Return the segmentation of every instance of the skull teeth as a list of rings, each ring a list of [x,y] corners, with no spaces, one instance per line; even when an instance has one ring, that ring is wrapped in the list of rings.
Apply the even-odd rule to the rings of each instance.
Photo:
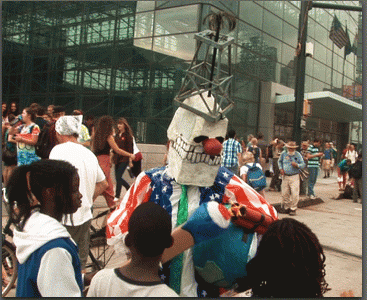
[[[192,163],[204,163],[210,165],[216,165],[220,164],[221,158],[219,155],[211,159],[210,155],[209,155],[205,153],[202,145],[196,145],[198,146],[191,145],[185,142],[183,138],[180,136],[175,140],[177,141],[172,141],[171,144],[172,148],[176,150],[177,154],[184,160],[185,159],[191,162]]]

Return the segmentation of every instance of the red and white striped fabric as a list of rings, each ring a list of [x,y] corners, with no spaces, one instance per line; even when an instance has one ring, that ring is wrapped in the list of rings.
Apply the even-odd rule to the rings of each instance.
[[[113,240],[123,238],[128,229],[128,221],[135,208],[143,202],[152,201],[161,205],[171,214],[172,218],[173,228],[175,228],[175,223],[181,191],[181,187],[167,174],[165,166],[163,168],[141,173],[124,197],[119,207],[109,216],[107,224],[107,240],[110,245],[116,244]],[[198,208],[201,203],[207,202],[213,200],[223,204],[230,203],[240,203],[245,205],[262,213],[271,216],[275,221],[277,218],[277,212],[263,197],[238,177],[230,175],[227,173],[225,168],[220,168],[214,186],[209,188],[204,188],[192,186],[188,187],[188,199],[189,207],[188,218]],[[165,198],[168,205],[162,204],[162,198]],[[166,176],[165,180],[162,180],[162,176]]]

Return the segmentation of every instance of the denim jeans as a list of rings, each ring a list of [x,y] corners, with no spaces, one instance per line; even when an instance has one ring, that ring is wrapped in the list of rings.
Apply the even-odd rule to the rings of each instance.
[[[128,162],[122,162],[115,165],[115,170],[116,188],[115,197],[118,198],[120,198],[121,190],[123,185],[125,187],[126,191],[131,187],[129,185],[122,177],[127,166],[128,166]]]
[[[314,195],[315,197],[314,188],[314,187],[316,183],[318,175],[319,169],[318,167],[309,167],[308,170],[309,170],[308,187],[308,196]]]

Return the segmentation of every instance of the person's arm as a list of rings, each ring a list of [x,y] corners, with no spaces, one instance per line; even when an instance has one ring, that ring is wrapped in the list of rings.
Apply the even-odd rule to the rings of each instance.
[[[241,166],[242,166],[243,162],[242,161],[242,153],[237,153],[238,159],[238,165]]]
[[[16,143],[15,139],[12,137],[15,135],[11,135],[9,132],[8,137],[8,142],[15,143]]]
[[[14,138],[15,141],[19,143],[23,143],[29,145],[34,145],[36,144],[38,140],[38,136],[40,132],[39,128],[37,125],[33,125],[33,128],[31,133],[29,134],[17,134]]]
[[[114,139],[112,135],[110,135],[107,140],[107,141],[114,152],[120,155],[129,157],[133,160],[135,159],[135,155],[119,148]]]
[[[299,163],[293,162],[292,163],[293,166],[299,169],[303,169],[306,165],[303,159],[301,154],[297,152],[296,151],[296,155],[299,161]]]
[[[75,272],[73,267],[71,254],[65,248],[53,248],[44,254],[41,260],[39,271],[37,277],[37,286],[42,297],[81,297],[82,293],[76,280]]]
[[[317,152],[319,153],[311,154],[309,151],[307,154],[307,159],[314,158],[315,157],[319,157],[323,156],[323,153],[321,152]]]
[[[95,190],[93,196],[93,201],[95,201],[97,197],[103,193],[108,187],[108,183],[106,179],[102,180],[104,181],[98,182],[96,183]]]
[[[243,181],[247,183],[247,174],[243,174],[241,177]]]
[[[163,165],[164,167],[167,163],[168,155],[168,153],[165,153],[164,156],[163,161]]]
[[[35,145],[37,143],[38,139],[38,135],[32,135],[30,139],[25,138],[23,137],[19,134],[14,137],[14,140],[19,143],[23,143],[29,145]]]
[[[282,175],[286,174],[284,172],[283,166],[284,152],[282,152],[278,160],[278,164],[280,173]]]

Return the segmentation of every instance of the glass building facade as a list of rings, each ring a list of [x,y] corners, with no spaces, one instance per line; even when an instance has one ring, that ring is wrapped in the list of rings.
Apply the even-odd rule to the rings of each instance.
[[[173,104],[173,98],[177,94],[196,49],[195,33],[208,29],[208,24],[202,21],[209,13],[221,10],[235,15],[237,24],[235,30],[229,33],[225,26],[221,32],[235,38],[235,44],[232,51],[232,65],[234,77],[231,88],[236,108],[228,115],[230,127],[234,128],[240,137],[259,131],[261,82],[272,82],[294,89],[295,81],[295,54],[298,38],[300,1],[119,1],[115,2],[91,1],[2,1],[3,72],[2,76],[3,102],[17,101],[22,108],[33,102],[46,106],[50,104],[63,105],[68,113],[75,109],[82,109],[86,115],[100,116],[108,114],[116,118],[122,116],[129,121],[139,142],[157,144],[166,144],[166,131],[176,108]],[[308,16],[307,42],[313,42],[315,55],[306,59],[305,93],[319,91],[330,91],[361,104],[362,68],[362,12],[357,12],[312,8]],[[337,141],[338,124],[310,117],[308,121],[307,136]],[[344,48],[340,49],[329,39],[329,32],[335,15],[343,26],[347,26],[351,44],[356,46],[354,51],[344,58]],[[291,137],[293,117],[291,112],[274,109],[274,124],[269,124],[274,130],[273,134],[285,139]],[[327,1],[331,3],[361,6],[361,1]]]

